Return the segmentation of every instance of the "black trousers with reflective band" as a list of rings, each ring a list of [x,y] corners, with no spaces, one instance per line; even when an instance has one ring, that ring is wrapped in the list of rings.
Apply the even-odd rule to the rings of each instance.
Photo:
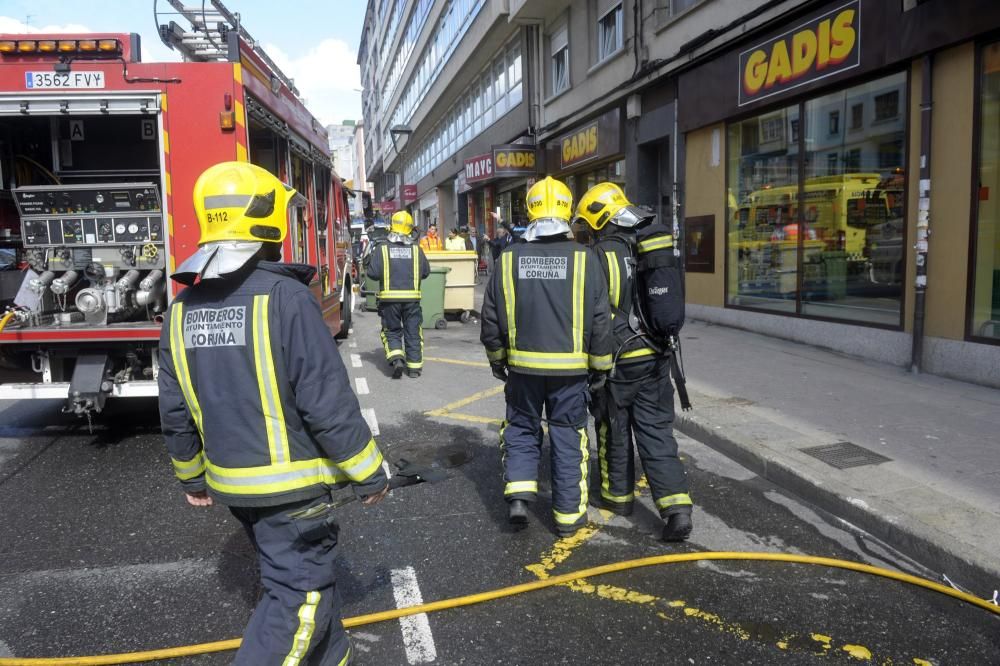
[[[609,381],[602,401],[607,409],[597,415],[598,457],[601,474],[601,496],[607,501],[621,504],[633,501],[635,478],[634,440],[654,501],[662,516],[691,509],[686,472],[678,456],[678,445],[672,430],[674,418],[673,391],[669,371],[669,363],[664,359],[617,366],[616,381]]]
[[[343,666],[349,658],[349,641],[341,622],[341,602],[334,574],[334,556],[337,539],[336,526],[328,512],[296,519],[290,516],[329,501],[329,496],[273,507],[229,507],[232,514],[241,522],[257,551],[263,595],[246,628],[241,646],[233,663],[243,666],[266,666],[287,664]]]
[[[387,360],[391,362],[397,359],[405,360],[407,368],[418,369],[423,367],[422,309],[419,301],[394,302],[387,301],[380,304],[380,312],[382,324],[382,338]]]
[[[587,435],[588,409],[587,380],[585,376],[549,376],[522,374],[511,370],[505,389],[507,405],[505,422],[501,431],[506,499],[534,500],[537,494],[537,483],[542,441],[542,411],[547,419],[550,444],[552,487],[552,508],[556,523],[567,526],[585,524],[588,495],[588,480],[589,440]]]

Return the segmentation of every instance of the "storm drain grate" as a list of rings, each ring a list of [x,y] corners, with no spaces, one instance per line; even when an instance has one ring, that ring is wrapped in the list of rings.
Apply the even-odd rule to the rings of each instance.
[[[837,443],[800,449],[801,451],[826,463],[838,469],[844,469],[862,466],[879,464],[891,461],[892,459],[850,442],[839,442]]]

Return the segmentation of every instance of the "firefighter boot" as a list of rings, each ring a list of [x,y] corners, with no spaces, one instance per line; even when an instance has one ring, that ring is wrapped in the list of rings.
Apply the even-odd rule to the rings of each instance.
[[[406,372],[408,372],[408,376],[411,378],[419,378],[421,375],[421,369],[411,368]]]
[[[392,362],[392,379],[400,379],[403,373],[404,368],[404,364],[402,360],[397,359]]]
[[[611,501],[599,496],[591,500],[591,504],[596,507],[609,511],[617,515],[624,516],[628,516],[632,515],[634,508],[634,501],[628,501],[620,503]]]
[[[684,512],[678,512],[667,516],[662,535],[662,540],[668,542],[681,542],[688,539],[692,530],[692,522],[690,513]]]
[[[526,526],[528,522],[527,513],[527,501],[519,499],[514,499],[508,501],[508,519],[510,524],[517,527],[522,527]]]

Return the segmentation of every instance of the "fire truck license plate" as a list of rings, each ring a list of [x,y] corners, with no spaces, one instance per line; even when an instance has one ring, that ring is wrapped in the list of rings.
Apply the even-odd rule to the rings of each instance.
[[[44,72],[29,72],[25,72],[25,84],[27,89],[105,89],[105,77],[103,71],[75,71],[67,73],[58,73],[50,71]]]

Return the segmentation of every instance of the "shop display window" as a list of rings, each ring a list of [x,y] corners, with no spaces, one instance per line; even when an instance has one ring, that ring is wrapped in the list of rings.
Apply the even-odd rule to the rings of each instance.
[[[729,187],[727,300],[728,304],[827,318],[890,326],[900,326],[904,274],[906,121],[902,106],[906,90],[906,73],[899,73],[731,124],[728,131]],[[848,119],[845,133],[843,119]]]
[[[1000,341],[1000,42],[987,46],[982,53],[982,67],[980,83],[979,120],[978,202],[972,240],[972,270],[969,333],[975,338]]]

